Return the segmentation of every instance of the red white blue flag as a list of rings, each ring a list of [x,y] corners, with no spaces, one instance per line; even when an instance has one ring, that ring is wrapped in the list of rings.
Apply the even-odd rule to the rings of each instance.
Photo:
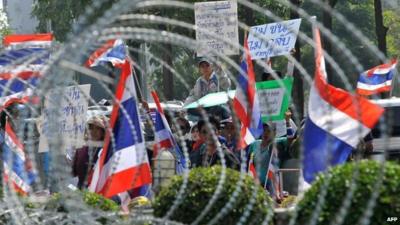
[[[112,110],[110,122],[110,128],[113,132],[107,132],[105,139],[105,143],[94,169],[93,175],[89,186],[89,190],[99,193],[106,197],[111,197],[118,194],[123,195],[146,195],[149,186],[152,182],[151,172],[144,140],[143,133],[140,122],[134,77],[134,72],[131,61],[128,56],[125,44],[120,40],[111,40],[93,53],[85,64],[88,67],[99,65],[103,62],[110,62],[116,67],[121,69],[121,73],[120,78],[115,95],[115,102]]]
[[[155,119],[155,135],[156,145],[157,149],[161,149],[170,150],[176,159],[176,174],[182,174],[186,165],[186,161],[184,155],[182,151],[178,145],[173,135],[160,103],[157,93],[153,90],[151,93],[157,108]]]
[[[3,42],[7,49],[0,54],[0,110],[15,102],[24,103],[29,101],[34,89],[38,84],[41,75],[41,71],[43,71],[50,55],[50,51],[49,48],[51,45],[53,37],[51,34],[32,34],[28,35],[9,35],[4,37]]]
[[[317,173],[325,171],[330,166],[342,163],[346,161],[353,148],[355,148],[361,139],[370,132],[384,111],[383,109],[364,98],[359,96],[354,96],[343,90],[335,87],[327,83],[326,78],[325,62],[321,45],[319,30],[315,28],[314,35],[316,46],[316,65],[314,82],[311,88],[308,109],[308,117],[305,124],[304,137],[303,143],[304,147],[303,172],[305,180],[309,183],[314,180]]]
[[[248,165],[248,175],[252,177],[255,181],[255,182],[259,183],[258,177],[254,163],[254,155],[253,151],[250,155],[250,157]]]
[[[241,122],[240,139],[238,144],[239,148],[244,148],[253,142],[262,134],[263,130],[261,115],[258,99],[256,92],[255,83],[255,77],[251,58],[246,38],[245,37],[244,43],[244,47],[245,51],[240,66],[242,71],[238,77],[238,85],[233,102],[234,110],[236,114]]]
[[[89,59],[86,61],[85,66],[90,67],[98,66],[99,65],[106,62],[110,63],[114,66],[122,65],[126,61],[127,51],[125,44],[122,39],[118,39],[114,40],[110,40],[103,45],[90,55]]]
[[[393,59],[390,63],[380,65],[373,68],[362,73],[359,78],[357,85],[357,93],[361,95],[372,95],[378,93],[385,92],[389,92],[391,89],[392,82],[396,69],[397,64],[397,60]]]
[[[42,33],[40,34],[16,34],[8,35],[3,38],[3,45],[8,48],[47,48],[51,47],[53,39],[53,35],[50,33]]]
[[[99,193],[106,197],[111,197],[117,194],[151,184],[152,181],[150,167],[144,141],[143,133],[140,124],[140,119],[137,104],[136,90],[133,77],[131,62],[127,59],[125,63],[121,66],[121,77],[115,94],[116,102],[111,113],[110,126],[112,133],[107,132],[104,146],[94,173],[92,180],[96,182],[95,188],[95,192]]]
[[[265,181],[264,188],[267,188],[267,183],[270,182],[270,187],[269,185],[268,189],[272,198],[276,200],[281,198],[282,200],[283,196],[281,192],[281,186],[279,170],[279,163],[278,152],[277,147],[273,146],[270,153],[270,158],[266,177]]]
[[[31,190],[31,184],[35,181],[36,173],[33,168],[32,164],[24,150],[24,147],[22,143],[18,138],[7,119],[4,136],[0,134],[3,140],[2,149],[2,154],[4,170],[4,175],[6,183],[13,187],[15,191],[23,195],[27,195]]]

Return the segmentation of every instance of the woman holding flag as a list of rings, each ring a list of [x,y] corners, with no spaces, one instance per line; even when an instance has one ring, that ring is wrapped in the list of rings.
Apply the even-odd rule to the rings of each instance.
[[[284,151],[288,151],[290,145],[293,140],[293,133],[289,126],[287,132],[287,136],[283,137],[275,138],[276,127],[272,124],[267,123],[263,122],[263,129],[264,131],[261,137],[261,140],[257,140],[250,145],[249,146],[249,155],[253,160],[249,161],[254,165],[249,165],[249,169],[251,167],[255,168],[255,178],[270,194],[272,198],[279,202],[283,197],[281,191],[281,186],[278,172],[280,161],[278,155]],[[288,122],[290,118],[291,114],[286,112],[285,116],[285,120]]]

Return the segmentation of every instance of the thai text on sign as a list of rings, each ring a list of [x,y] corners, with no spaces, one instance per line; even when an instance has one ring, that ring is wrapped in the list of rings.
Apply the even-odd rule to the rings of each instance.
[[[275,56],[286,55],[290,53],[291,49],[293,49],[295,45],[301,22],[301,19],[295,19],[286,21],[255,26],[251,27],[249,34],[248,40],[248,44],[252,60],[253,59],[269,58]]]
[[[51,90],[47,98],[46,98],[42,115],[43,118],[40,131],[41,135],[39,146],[39,151],[46,151],[48,147],[47,144],[47,139],[53,138],[57,135],[61,136],[63,140],[64,148],[79,147],[83,145],[86,125],[88,104],[88,98],[90,98],[90,89],[91,85],[87,84],[86,85],[72,86],[61,89],[63,90],[57,89]]]
[[[217,1],[215,2],[202,2],[194,4],[195,14],[196,36],[196,41],[199,43],[200,47],[197,51],[197,56],[206,56],[219,54],[228,55],[235,55],[239,53],[239,49],[233,45],[240,43],[238,42],[238,26],[237,1]]]
[[[259,100],[262,120],[265,122],[270,121],[280,120],[284,119],[285,113],[288,108],[290,102],[290,98],[293,82],[293,77],[289,77],[281,80],[278,80],[259,82],[256,83],[257,93]]]

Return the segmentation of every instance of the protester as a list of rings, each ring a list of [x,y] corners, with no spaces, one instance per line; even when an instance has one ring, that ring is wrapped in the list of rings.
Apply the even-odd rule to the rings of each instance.
[[[257,180],[263,187],[267,189],[273,199],[280,199],[281,197],[279,193],[279,186],[275,184],[271,178],[268,174],[270,167],[279,167],[279,162],[274,157],[274,160],[271,159],[272,155],[272,152],[276,146],[281,140],[275,140],[275,131],[276,131],[275,127],[271,124],[264,123],[263,126],[264,131],[262,135],[262,139],[254,142],[249,146],[249,156],[253,158],[254,168],[255,166],[257,176]]]
[[[176,121],[178,125],[182,135],[186,135],[189,134],[191,128],[190,125],[189,121],[183,117],[178,117],[176,120]]]
[[[197,125],[200,133],[200,141],[201,143],[198,148],[193,150],[190,156],[191,163],[192,167],[197,167],[202,166],[207,167],[212,166],[217,164],[221,164],[221,156],[220,158],[221,150],[225,160],[225,165],[229,168],[235,169],[239,169],[240,163],[236,156],[225,146],[226,141],[223,137],[219,135],[220,126],[218,120],[210,116],[208,125],[204,120],[200,120]]]
[[[179,136],[177,132],[175,132],[175,139],[177,142],[180,148],[183,152],[183,143],[185,146],[188,153],[189,151],[189,154],[192,150],[192,146],[193,144],[190,131],[191,131],[191,129],[190,124],[188,120],[184,118],[179,116],[176,120],[177,126],[178,127],[180,131],[180,135]]]
[[[87,184],[88,176],[90,172],[97,160],[100,149],[103,147],[103,142],[105,137],[107,120],[106,116],[94,116],[88,120],[87,125],[87,129],[85,137],[86,145],[81,148],[76,150],[73,162],[72,169],[72,175],[78,177],[78,182],[77,187],[80,189],[85,188]]]
[[[224,73],[220,67],[214,64],[215,69],[214,70],[213,65],[209,59],[205,58],[200,58],[198,65],[199,71],[201,75],[196,81],[196,82],[188,97],[186,98],[185,103],[186,104],[193,102],[206,95],[210,93],[229,90],[231,82],[227,75]]]
[[[225,138],[226,142],[226,147],[231,151],[233,152],[238,149],[236,149],[237,142],[236,137],[236,130],[233,122],[231,116],[230,118],[223,120],[222,119],[220,123],[221,129],[221,136]]]
[[[200,139],[199,134],[198,126],[197,124],[193,126],[190,131],[191,135],[191,139],[193,143]]]
[[[264,131],[262,135],[262,139],[254,142],[249,146],[248,155],[253,158],[258,180],[262,186],[263,186],[267,189],[274,199],[280,201],[282,197],[280,193],[279,186],[274,183],[270,176],[267,176],[270,167],[280,168],[281,162],[290,158],[289,153],[289,147],[292,142],[294,138],[294,134],[291,128],[287,129],[287,137],[282,137],[276,138],[276,129],[275,124],[271,123],[263,123],[263,127]],[[289,123],[289,119],[291,115],[288,111],[285,118],[287,123]],[[273,150],[277,150],[277,156],[271,159]]]

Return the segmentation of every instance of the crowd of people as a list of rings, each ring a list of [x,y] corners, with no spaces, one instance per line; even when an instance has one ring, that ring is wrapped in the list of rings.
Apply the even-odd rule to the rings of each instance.
[[[273,123],[263,123],[264,132],[260,138],[246,148],[242,149],[238,148],[238,142],[240,126],[232,117],[220,121],[217,116],[211,116],[198,121],[191,126],[189,122],[186,118],[182,117],[175,118],[176,123],[172,123],[172,119],[168,119],[174,136],[180,148],[187,150],[189,157],[188,162],[189,168],[204,167],[210,167],[216,165],[225,165],[226,167],[240,171],[242,164],[249,166],[250,158],[254,158],[253,162],[257,172],[257,176],[255,179],[271,193],[277,193],[271,179],[268,179],[267,172],[270,165],[271,153],[277,150],[278,156],[272,163],[279,168],[285,160],[298,158],[299,145],[294,145],[297,135],[291,127],[289,122],[291,115],[290,111],[286,112],[287,130],[287,134],[280,137],[275,137],[276,125]],[[107,117],[101,116],[96,116],[88,119],[87,126],[86,144],[83,148],[76,149],[72,162],[72,175],[78,178],[77,187],[81,189],[87,187],[93,167],[97,160],[99,152],[102,146],[106,130]],[[157,160],[153,152],[154,148],[159,148],[156,141],[151,141],[151,145],[147,145],[148,155],[152,162]],[[282,197],[281,195],[272,196],[278,199]],[[167,150],[173,149],[159,149],[158,151]]]
[[[304,121],[298,124],[299,128],[295,126],[292,117],[292,113],[289,109],[285,115],[284,123],[273,123],[269,121],[263,123],[263,132],[259,139],[244,148],[239,148],[240,130],[240,124],[233,112],[226,118],[210,113],[203,109],[199,109],[201,117],[198,121],[189,121],[182,112],[176,117],[167,113],[167,119],[174,137],[180,149],[186,149],[189,156],[187,165],[191,168],[202,167],[210,167],[216,165],[224,165],[229,168],[240,171],[244,167],[248,172],[253,165],[257,174],[253,174],[255,181],[267,190],[275,200],[280,201],[284,196],[282,184],[274,182],[274,177],[269,174],[272,166],[275,174],[280,172],[275,169],[283,168],[290,159],[298,162],[294,167],[300,168],[299,160],[301,145],[301,139]],[[93,168],[103,147],[109,121],[109,117],[98,115],[87,119],[84,146],[74,150],[73,157],[67,160],[71,167],[72,175],[77,181],[75,185],[80,189],[84,189],[88,187]],[[186,103],[192,102],[210,93],[229,90],[231,82],[227,76],[220,68],[216,70],[211,61],[203,57],[198,63],[198,67],[201,76],[196,82],[193,89],[187,99]],[[12,126],[17,130],[17,125],[20,118],[18,108],[20,104],[10,108]],[[153,139],[147,147],[150,162],[157,160],[153,151],[158,145]],[[41,164],[48,164],[43,166],[44,176],[48,176],[49,159],[45,159]],[[263,73],[263,80],[273,80],[272,75],[268,73]],[[286,133],[277,135],[276,131],[283,128],[277,126],[282,126]],[[4,135],[2,136],[3,147],[5,143]],[[146,106],[147,104],[144,100],[141,105]],[[366,140],[367,146],[371,148],[368,144],[370,140]],[[6,122],[3,117],[2,126]],[[151,125],[151,121],[143,122]],[[143,109],[149,110],[147,106]],[[172,150],[170,149],[158,149],[162,150]]]
[[[189,168],[213,166],[219,164],[235,170],[240,170],[242,164],[249,166],[250,158],[254,157],[254,165],[257,171],[257,175],[255,179],[271,193],[275,192],[272,184],[267,175],[271,153],[276,146],[280,159],[273,162],[278,168],[285,159],[293,158],[296,154],[291,144],[295,138],[295,134],[289,122],[291,115],[290,110],[286,115],[287,135],[275,138],[276,124],[264,123],[264,132],[260,139],[244,149],[238,147],[240,124],[232,113],[226,118],[204,111],[205,117],[201,117],[198,121],[190,121],[185,117],[185,113],[181,113],[173,119],[173,115],[166,115],[173,134],[179,147],[187,150],[189,157],[188,161]],[[80,189],[84,189],[88,187],[99,153],[103,147],[109,121],[108,117],[101,115],[91,116],[87,121],[84,141],[85,145],[73,150],[66,158],[67,163],[71,168],[71,173],[74,178],[74,186]],[[229,90],[231,84],[230,80],[220,67],[216,67],[208,58],[201,58],[198,63],[198,68],[201,75],[187,99],[186,103],[192,102],[210,93]],[[23,124],[24,116],[18,115],[29,108],[21,104],[15,104],[3,112],[10,112],[8,116],[15,131],[20,130],[19,124]],[[38,160],[39,172],[44,181],[48,181],[51,160],[48,153],[38,153]],[[147,146],[148,153],[151,164],[157,159],[153,151],[157,148],[155,140],[151,140]],[[26,140],[27,131],[25,130],[20,140]],[[145,124],[151,125],[152,121],[144,121]],[[142,101],[142,106],[146,106],[147,102]],[[36,140],[39,135],[35,129]],[[2,125],[6,124],[3,117]],[[148,107],[141,107],[148,111]],[[3,137],[3,146],[6,144]],[[150,131],[146,130],[147,136]]]

